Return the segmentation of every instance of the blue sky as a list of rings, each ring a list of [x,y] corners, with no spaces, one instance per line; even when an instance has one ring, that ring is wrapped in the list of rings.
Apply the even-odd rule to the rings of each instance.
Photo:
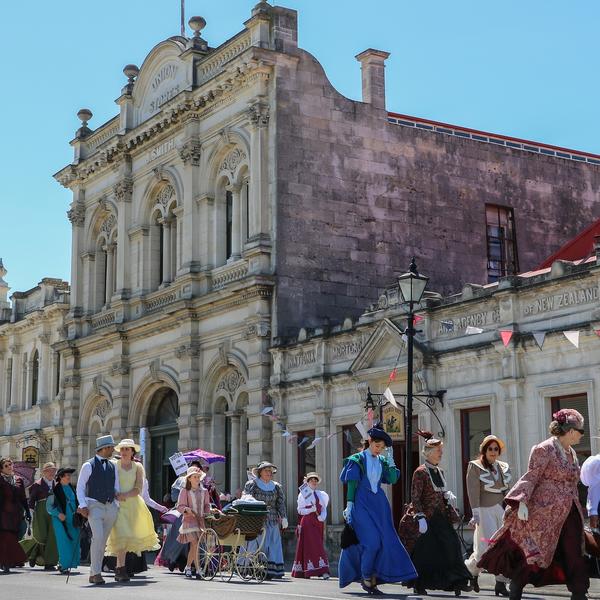
[[[387,105],[390,110],[600,154],[600,37],[597,30],[600,19],[600,3],[593,0],[540,0],[489,2],[478,0],[288,0],[280,4],[299,10],[299,44],[317,56],[337,90],[354,99],[360,99],[360,67],[353,57],[368,46],[392,52],[387,69]],[[79,123],[75,112],[84,105],[93,111],[92,129],[117,113],[115,101],[125,80],[121,68],[129,62],[139,64],[157,42],[179,32],[179,0],[59,0],[23,0],[3,3],[0,29],[2,142],[0,146],[0,220],[0,254],[9,272],[6,278],[13,291],[30,289],[45,276],[70,278],[70,224],[65,215],[71,196],[51,176],[72,159],[71,139]],[[202,14],[208,22],[203,37],[214,47],[239,31],[256,0],[187,0],[187,15]]]

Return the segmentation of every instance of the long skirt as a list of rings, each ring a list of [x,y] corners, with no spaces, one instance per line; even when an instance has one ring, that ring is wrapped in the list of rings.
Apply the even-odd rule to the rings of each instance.
[[[273,579],[282,578],[284,575],[284,563],[281,534],[279,524],[267,521],[265,528],[265,538],[261,550],[265,553],[268,562],[267,569],[267,579]],[[248,542],[247,546],[247,550],[253,552],[257,550],[261,536],[255,540]]]
[[[479,562],[477,566],[493,574],[502,575],[517,582],[520,587],[530,583],[536,587],[557,584],[565,584],[571,593],[585,595],[589,586],[589,579],[588,568],[582,553],[582,534],[583,526],[579,512],[574,503],[562,527],[557,546],[552,562],[546,569],[528,563],[522,550],[511,538],[509,529],[500,537],[492,543]]]
[[[38,501],[33,514],[32,525],[32,538],[21,540],[20,543],[25,553],[30,566],[53,566],[57,565],[59,557],[52,518],[47,512],[46,503],[46,499]]]
[[[69,569],[78,567],[80,563],[81,550],[80,543],[81,535],[81,530],[73,526],[73,513],[68,509],[66,522],[62,523],[57,517],[52,517],[54,531],[58,548],[60,568],[65,569]]]
[[[477,577],[482,570],[476,565],[489,546],[489,541],[492,537],[502,526],[503,522],[504,510],[501,504],[497,504],[491,507],[482,507],[479,509],[480,517],[480,522],[475,526],[474,537],[473,552],[469,558],[465,561],[465,565],[473,577]],[[503,582],[508,582],[507,578],[497,574],[496,581]]]
[[[16,532],[4,530],[0,530],[0,567],[15,567],[24,566],[26,559],[26,555],[19,543]]]
[[[189,544],[182,544],[177,540],[181,524],[184,516],[180,516],[171,526],[164,542],[163,546],[159,555],[160,559],[157,556],[157,560],[161,566],[165,566],[172,571],[176,568],[183,572],[187,561],[187,556],[189,549]]]
[[[428,521],[428,529],[426,533],[419,536],[411,555],[412,560],[419,577],[415,580],[406,584],[431,590],[452,590],[458,587],[464,588],[468,587],[471,576],[464,563],[459,538],[452,525],[445,515],[438,511]]]
[[[329,574],[329,566],[327,553],[325,549],[323,541],[324,529],[324,524],[318,520],[316,513],[313,513],[303,516],[298,527],[298,540],[294,562],[292,568],[291,576],[297,578],[309,578],[313,576],[321,576],[325,574]]]
[[[140,556],[132,552],[127,552],[125,561],[125,565],[127,572],[130,577],[134,575],[148,570],[146,555],[146,552],[142,552]],[[105,556],[103,560],[103,571],[114,571],[116,567],[116,557],[110,556]]]

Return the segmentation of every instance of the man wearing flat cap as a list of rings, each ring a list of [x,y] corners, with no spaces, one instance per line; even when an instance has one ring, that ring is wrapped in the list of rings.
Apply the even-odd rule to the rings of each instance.
[[[29,489],[29,507],[33,511],[32,530],[32,537],[21,541],[20,543],[26,555],[30,565],[44,566],[44,570],[53,571],[58,561],[58,553],[52,521],[46,509],[47,498],[51,493],[54,477],[56,473],[56,465],[52,462],[47,462],[42,466],[41,477],[33,483]]]
[[[118,512],[117,495],[120,491],[119,484],[114,462],[110,460],[114,451],[115,443],[112,435],[104,435],[96,439],[96,456],[82,464],[77,483],[77,497],[79,504],[78,512],[88,519],[92,534],[92,541],[90,549],[90,572],[89,583],[97,585],[106,583],[101,575],[103,558],[108,537],[116,520]]]

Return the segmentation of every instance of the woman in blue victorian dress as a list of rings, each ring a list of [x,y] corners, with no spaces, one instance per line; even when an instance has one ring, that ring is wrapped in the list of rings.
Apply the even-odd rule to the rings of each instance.
[[[389,435],[378,425],[368,431],[368,444],[363,451],[346,458],[340,477],[341,481],[347,485],[347,505],[343,515],[348,523],[354,530],[359,542],[342,550],[339,563],[339,587],[343,588],[353,582],[359,582],[364,590],[373,595],[383,594],[376,585],[411,580],[416,578],[417,574],[409,556],[396,533],[388,500],[381,484],[394,484],[399,480],[400,472],[395,466],[391,451],[386,457],[382,454],[386,447],[391,448],[392,441]]]

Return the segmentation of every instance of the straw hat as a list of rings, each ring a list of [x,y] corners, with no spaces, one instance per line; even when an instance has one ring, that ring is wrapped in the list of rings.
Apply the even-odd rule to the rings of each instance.
[[[479,447],[480,454],[482,451],[483,453],[483,448],[492,441],[496,441],[500,449],[501,454],[503,452],[505,448],[505,444],[501,439],[494,435],[489,435],[484,438]]]
[[[42,472],[43,472],[47,470],[52,469],[56,470],[56,464],[53,462],[46,462],[42,467]]]
[[[200,469],[196,467],[193,466],[188,468],[186,473],[184,477],[185,481],[187,482],[190,477],[194,475],[199,475],[201,481],[206,477],[206,473]]]
[[[306,481],[306,482],[311,479],[316,479],[319,484],[320,484],[322,480],[320,476],[317,472],[308,472],[304,477],[304,481]]]
[[[119,442],[119,443],[115,448],[115,452],[119,452],[124,448],[133,448],[137,454],[141,451],[141,446],[140,446],[133,441],[135,440],[129,439],[124,439]]]

